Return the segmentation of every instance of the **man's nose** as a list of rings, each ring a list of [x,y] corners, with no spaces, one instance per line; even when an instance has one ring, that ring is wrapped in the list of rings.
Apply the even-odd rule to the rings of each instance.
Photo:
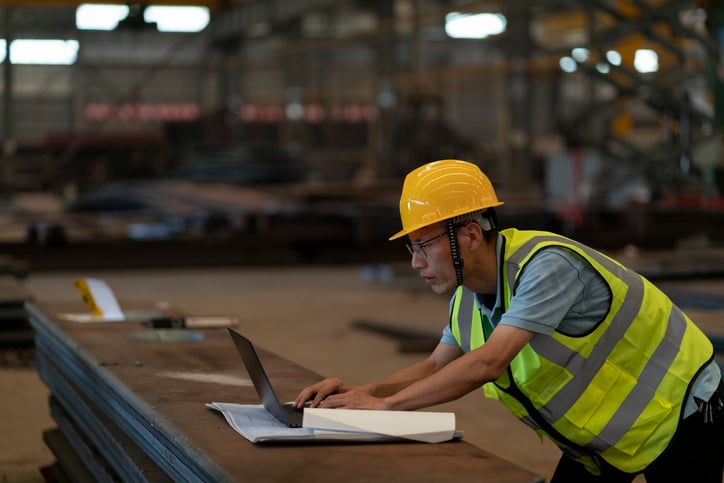
[[[411,264],[412,268],[417,269],[422,268],[426,266],[426,260],[425,258],[420,251],[414,251],[411,258]]]

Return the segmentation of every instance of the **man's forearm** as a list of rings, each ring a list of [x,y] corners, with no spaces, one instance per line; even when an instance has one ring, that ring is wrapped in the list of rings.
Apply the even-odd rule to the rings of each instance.
[[[434,364],[430,360],[426,359],[378,381],[374,381],[359,387],[359,389],[373,396],[382,398],[390,396],[411,385],[418,381],[427,377],[435,372]]]
[[[383,396],[388,409],[397,410],[414,410],[455,400],[482,386],[486,382],[493,380],[489,375],[488,371],[469,356],[456,361],[439,371],[404,387],[393,393]]]

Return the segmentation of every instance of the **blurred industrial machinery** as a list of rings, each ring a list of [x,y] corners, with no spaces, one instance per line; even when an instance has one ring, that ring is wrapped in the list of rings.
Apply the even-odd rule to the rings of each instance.
[[[722,27],[722,9],[716,1],[651,0],[526,1],[398,0],[299,0],[130,2],[115,26],[105,30],[78,27],[78,7],[85,2],[65,0],[0,1],[4,23],[2,187],[6,196],[22,190],[44,190],[72,197],[111,181],[164,178],[180,167],[199,146],[215,146],[231,154],[261,143],[281,147],[301,163],[295,169],[273,166],[263,158],[254,164],[293,172],[301,203],[323,199],[349,211],[350,202],[379,195],[381,186],[396,192],[398,178],[415,166],[434,159],[454,157],[479,162],[505,197],[508,214],[530,214],[529,224],[552,212],[570,233],[587,226],[597,232],[614,229],[596,213],[629,208],[705,210],[706,216],[722,214],[722,83],[718,37]],[[166,32],[157,21],[145,16],[148,7],[171,4],[208,7],[208,25],[195,32]],[[74,53],[66,64],[33,65],[12,59],[11,44],[26,39],[62,39]],[[634,235],[654,226],[636,219]]]
[[[586,24],[590,34],[585,48],[575,48],[567,59],[571,70],[578,68],[584,76],[583,83],[587,91],[576,107],[569,107],[561,120],[562,132],[576,155],[581,147],[590,146],[623,169],[610,166],[600,172],[594,188],[600,193],[610,192],[633,176],[643,176],[656,198],[693,192],[715,194],[721,190],[721,113],[715,111],[714,96],[721,87],[717,72],[720,50],[714,39],[714,26],[704,27],[718,12],[693,8],[692,2],[587,2]]]

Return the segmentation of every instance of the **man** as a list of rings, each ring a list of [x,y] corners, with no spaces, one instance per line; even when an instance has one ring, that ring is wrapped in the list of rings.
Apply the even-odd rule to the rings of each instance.
[[[508,229],[498,231],[494,208],[501,205],[489,180],[476,165],[455,159],[431,162],[407,174],[399,206],[403,229],[389,239],[408,236],[413,267],[436,294],[454,291],[450,304],[450,322],[429,358],[378,381],[354,388],[333,377],[302,390],[295,402],[298,408],[311,398],[313,407],[415,410],[456,399],[482,386],[486,396],[500,400],[514,415],[563,449],[552,482],[631,482],[638,473],[644,473],[648,482],[691,481],[721,483],[724,469],[724,393],[711,342],[669,298],[643,277],[591,248],[554,233]]]

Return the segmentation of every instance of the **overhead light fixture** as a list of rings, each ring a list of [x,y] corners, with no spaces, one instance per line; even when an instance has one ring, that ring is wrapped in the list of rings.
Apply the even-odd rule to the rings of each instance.
[[[210,20],[210,13],[209,8],[200,6],[169,6],[151,5],[143,8],[143,20],[150,25],[155,25],[159,32],[197,32],[203,30],[208,24]],[[123,20],[127,19],[131,11],[128,5],[108,4],[89,4],[80,4],[76,11],[76,27],[80,30],[104,30],[108,31],[116,29]]]
[[[460,39],[481,39],[500,34],[506,30],[507,20],[504,15],[491,13],[470,14],[453,12],[446,15],[445,20],[445,31],[449,37]]]
[[[580,47],[572,49],[571,53],[571,57],[578,62],[582,63],[587,61],[590,57],[590,49]]]
[[[608,74],[610,71],[610,64],[609,64],[605,62],[600,62],[596,64],[596,69],[599,73],[604,74]]]
[[[573,58],[568,56],[563,56],[559,61],[559,66],[561,70],[567,73],[571,73],[576,72],[577,68],[577,62]]]
[[[204,29],[208,24],[210,20],[210,15],[209,8],[197,6],[148,6],[144,11],[144,20],[148,23],[155,23],[159,32],[198,32]]]
[[[610,50],[606,52],[606,60],[612,65],[620,66],[622,62],[622,57],[620,53],[618,51],[614,50]]]
[[[634,68],[641,73],[648,73],[657,72],[659,68],[658,59],[658,55],[653,49],[639,49],[635,51],[634,60]]]
[[[108,31],[113,30],[117,27],[119,22],[128,16],[129,11],[129,7],[125,5],[109,4],[81,4],[76,10],[76,28],[80,30],[103,30]]]
[[[78,40],[29,39],[15,39],[10,44],[10,62],[13,64],[46,65],[73,65],[76,61],[79,48]],[[2,39],[0,42],[0,62],[5,62],[6,40]]]

